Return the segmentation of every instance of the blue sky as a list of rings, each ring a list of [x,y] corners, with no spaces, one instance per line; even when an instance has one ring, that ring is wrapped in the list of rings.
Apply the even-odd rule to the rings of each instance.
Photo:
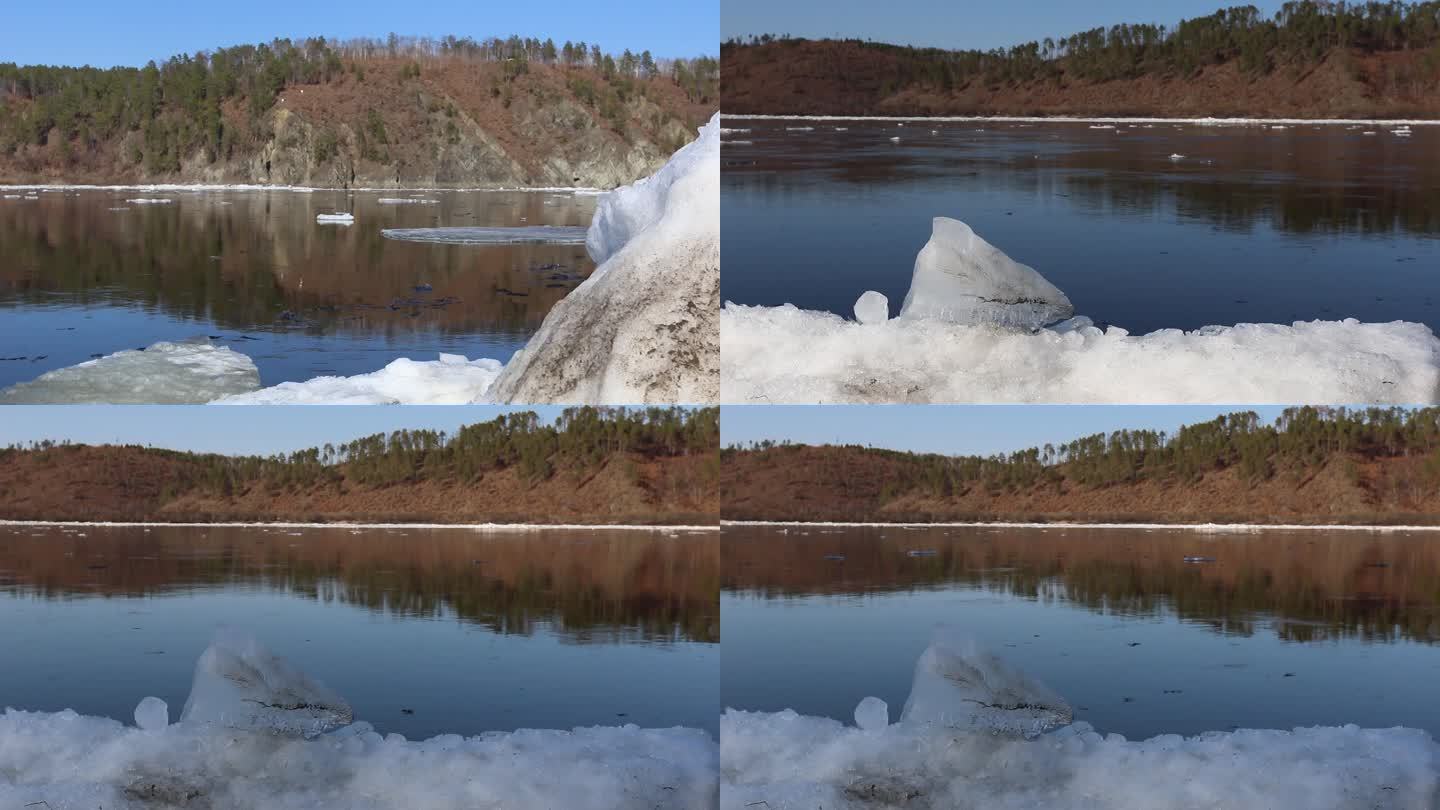
[[[331,3],[305,3],[256,0],[226,8],[192,1],[160,0],[132,3],[105,0],[72,0],[63,4],[18,2],[5,2],[0,30],[0,62],[105,66],[133,65],[222,46],[263,42],[279,37],[383,37],[390,32],[421,36],[528,36],[597,43],[610,52],[650,50],[656,57],[718,54],[719,0],[684,3],[641,0],[607,3],[573,0],[552,0],[542,3],[478,2],[474,0],[429,0],[407,3],[354,0]]]
[[[559,407],[508,408],[499,406],[418,406],[396,407],[316,406],[158,406],[71,405],[67,406],[6,406],[0,423],[0,446],[48,438],[89,444],[110,443],[149,445],[173,449],[234,454],[267,454],[296,450],[404,428],[421,428],[452,431],[459,426],[493,419],[499,412],[533,410],[549,421],[564,409]]]
[[[1220,8],[1247,3],[1222,0],[1010,0],[1002,3],[958,2],[939,0],[895,0],[881,4],[866,0],[722,0],[721,38],[767,33],[818,38],[832,37],[871,39],[883,42],[961,49],[1002,47],[1122,23],[1151,22],[1172,25],[1184,18],[1208,15]],[[1282,3],[1272,0],[1251,0],[1267,16],[1273,15]]]
[[[987,455],[1066,441],[1079,437],[1124,428],[1174,429],[1182,425],[1211,419],[1220,414],[1249,410],[1256,411],[1267,423],[1277,417],[1284,408],[1247,405],[1221,406],[947,405],[876,406],[729,406],[722,408],[722,443],[728,445],[768,439],[811,444],[863,444],[898,450]]]

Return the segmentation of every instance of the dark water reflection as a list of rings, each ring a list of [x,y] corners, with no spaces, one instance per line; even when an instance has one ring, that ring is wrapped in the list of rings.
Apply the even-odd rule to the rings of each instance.
[[[938,622],[960,627],[1062,692],[1096,727],[1133,737],[1244,727],[1288,728],[1313,724],[1411,725],[1440,734],[1440,706],[1434,699],[1440,664],[1440,537],[1432,533],[1274,531],[1240,534],[1098,529],[906,529],[725,527],[722,612],[727,637],[721,701],[729,706],[775,710],[786,707],[847,720],[860,697],[878,694],[898,713],[909,690],[914,662]]]
[[[351,699],[358,718],[411,737],[523,727],[555,727],[632,722],[645,726],[687,725],[714,729],[719,659],[717,535],[562,531],[487,533],[464,530],[210,527],[54,527],[0,526],[0,646],[12,653],[0,673],[0,704],[47,710],[66,708],[125,719],[146,693],[164,698],[176,716],[188,692],[194,661],[221,623],[244,629]]]
[[[325,374],[354,374],[374,370],[401,356],[432,360],[441,351],[507,360],[538,327],[548,309],[594,269],[582,246],[529,244],[485,246],[423,244],[383,239],[381,229],[450,226],[588,225],[597,199],[586,195],[508,192],[312,192],[267,191],[221,192],[39,191],[37,200],[0,199],[0,357],[17,358],[0,362],[0,386],[31,379],[44,371],[157,341],[209,337],[253,357],[266,385]],[[314,215],[335,210],[354,211],[354,226],[317,225]],[[380,198],[436,199],[437,204],[380,204]],[[126,203],[127,198],[172,198],[171,205]]]
[[[1086,123],[916,122],[808,122],[729,119],[726,126],[752,130],[734,134],[723,148],[722,191],[726,257],[722,296],[741,304],[786,304],[850,315],[855,299],[867,288],[887,294],[895,314],[907,290],[915,255],[929,237],[932,216],[959,217],[1017,260],[1031,264],[1068,293],[1080,313],[1143,333],[1159,328],[1354,317],[1366,321],[1410,320],[1440,327],[1440,128],[1417,126],[1408,138],[1374,126],[1225,127],[1160,124],[1094,129]]]

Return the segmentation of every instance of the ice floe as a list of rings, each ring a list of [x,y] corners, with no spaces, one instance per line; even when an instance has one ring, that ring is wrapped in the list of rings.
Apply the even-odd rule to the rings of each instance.
[[[353,224],[355,220],[353,214],[349,213],[339,213],[327,214],[323,213],[316,216],[316,222],[322,224],[342,224],[346,225]]]
[[[437,361],[419,361],[400,357],[378,371],[348,377],[324,376],[301,382],[287,382],[259,390],[216,398],[216,404],[462,404],[484,400],[485,394],[500,373],[503,364],[493,359],[469,360],[461,355],[441,354]]]
[[[1264,807],[1279,810],[1359,810],[1363,808],[1430,808],[1440,789],[1440,745],[1425,731],[1405,728],[1362,729],[1355,726],[1213,732],[1191,737],[1165,735],[1139,741],[1095,731],[1087,722],[1068,725],[1068,709],[1056,711],[1054,695],[982,651],[949,648],[939,639],[921,658],[907,713],[897,724],[882,725],[873,697],[861,702],[856,711],[857,727],[789,711],[769,713],[726,710],[721,719],[721,807],[725,810],[762,807],[768,810],[840,810],[985,808],[1099,810],[1145,807],[1154,810],[1197,810],[1222,807]],[[1059,729],[1027,737],[1028,716],[1043,713],[1038,728],[1062,725]],[[1007,713],[1026,719],[1019,729]],[[950,721],[969,712],[963,723]]]
[[[587,228],[580,226],[541,226],[515,227],[472,227],[466,226],[426,228],[382,229],[382,236],[388,239],[443,244],[478,245],[493,244],[582,244],[586,242]]]
[[[718,324],[720,255],[719,168],[720,142],[718,113],[701,129],[697,140],[677,151],[655,175],[610,193],[600,200],[586,239],[587,252],[598,265],[589,278],[562,300],[547,315],[539,331],[507,365],[487,398],[499,402],[628,403],[710,403],[719,398],[719,329]]]
[[[430,204],[439,204],[438,200],[426,198],[378,198],[377,204],[388,205],[419,204],[429,205]]]
[[[127,203],[136,204],[170,204],[174,202],[173,199],[165,198],[133,198],[125,200]]]
[[[1072,317],[1069,299],[1033,269],[1014,262],[958,221],[937,218],[934,235],[917,258],[912,286],[899,317],[885,321],[854,322],[829,313],[781,307],[726,305],[720,314],[723,400],[734,403],[915,402],[1278,403],[1350,404],[1360,402],[1414,404],[1440,402],[1440,341],[1424,323],[1361,323],[1355,320],[1211,326],[1188,332],[1172,328],[1134,337],[1121,327],[1098,328],[1088,317]]]
[[[11,404],[41,403],[164,403],[183,404],[204,403],[219,397],[253,391],[261,387],[258,369],[249,357],[231,349],[204,342],[173,343],[161,341],[143,350],[127,350],[46,373],[32,381],[15,384],[0,391],[0,403]]]
[[[158,707],[146,700],[136,712],[142,727],[68,711],[48,713],[7,710],[0,717],[0,807],[45,807],[51,810],[136,810],[160,807],[298,810],[330,808],[439,810],[443,808],[564,808],[578,810],[625,810],[642,807],[699,810],[716,806],[718,786],[716,742],[704,729],[642,729],[635,726],[493,732],[471,737],[449,734],[418,741],[377,733],[368,722],[353,723],[322,734],[317,732],[344,719],[343,712],[301,729],[277,713],[310,711],[293,704],[336,697],[315,691],[313,682],[251,641],[238,644],[219,639],[202,657],[189,703],[225,709],[218,714],[196,710],[176,724],[162,725]],[[231,700],[242,693],[261,703],[280,706],[267,711],[236,708]],[[456,699],[490,699],[482,691]]]

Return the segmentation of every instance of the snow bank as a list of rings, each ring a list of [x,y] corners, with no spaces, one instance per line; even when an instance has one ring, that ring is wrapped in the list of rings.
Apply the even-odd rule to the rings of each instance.
[[[47,372],[36,379],[0,390],[0,404],[61,403],[203,403],[219,397],[254,391],[260,387],[259,371],[249,357],[233,350],[204,342],[182,343],[161,342],[142,350],[127,350],[76,365]]]
[[[287,382],[259,390],[222,397],[215,400],[216,404],[464,404],[481,400],[501,372],[502,364],[494,359],[468,360],[465,356],[441,353],[438,361],[418,361],[402,358],[393,361],[381,370],[349,377],[329,376],[316,378],[303,382]]]
[[[396,733],[382,737],[363,721],[308,740],[280,729],[187,720],[163,727],[153,704],[147,707],[145,729],[72,712],[34,713],[8,709],[0,717],[0,807],[42,806],[54,810],[119,810],[164,807],[306,810],[325,808],[573,808],[577,810],[618,810],[641,807],[698,810],[716,805],[717,755],[715,741],[699,728],[643,729],[634,726],[579,728],[572,731],[529,730],[464,737],[451,734],[412,743]],[[248,667],[208,669],[202,659],[196,682],[257,678]],[[206,655],[220,648],[255,663],[256,657],[218,643]],[[282,687],[293,687],[299,674],[291,670],[277,680]],[[274,666],[261,662],[266,677],[276,677]],[[269,702],[283,693],[260,693]],[[274,658],[255,645],[260,656]]]
[[[855,728],[830,719],[802,716],[792,711],[764,713],[727,710],[721,718],[721,807],[725,810],[764,807],[768,810],[838,810],[986,808],[1040,808],[1180,810],[1229,807],[1318,810],[1374,808],[1432,808],[1440,796],[1440,745],[1422,730],[1399,728],[1366,731],[1355,726],[1213,732],[1189,738],[1171,734],[1134,742],[1114,733],[1103,737],[1085,722],[1029,739],[1017,735],[1004,718],[997,729],[967,722],[959,730],[942,721],[944,713],[964,704],[953,699],[968,691],[987,703],[1016,688],[1022,704],[1037,693],[1024,675],[1008,670],[986,689],[975,685],[992,676],[986,654],[961,656],[962,666],[932,670],[931,664],[946,657],[933,646],[920,661],[905,720],[881,727],[876,704],[862,701],[856,715],[867,727]]]
[[[524,243],[547,244],[585,244],[587,237],[587,228],[575,226],[530,226],[526,227],[452,227],[393,229],[382,229],[382,236],[388,239],[443,244],[517,244]]]
[[[881,319],[876,293],[866,292],[855,305],[858,322],[793,306],[753,307],[727,303],[720,315],[723,390],[725,402],[808,403],[842,402],[1283,403],[1343,404],[1364,403],[1420,404],[1440,401],[1440,339],[1423,323],[1364,324],[1355,320],[1211,326],[1188,332],[1171,329],[1134,337],[1121,327],[1097,328],[1089,318],[1075,317],[1044,328],[1036,328],[1073,312],[1067,297],[1032,269],[1014,262],[958,221],[937,217],[933,236],[917,257],[911,287],[898,319]]]
[[[655,175],[602,197],[586,238],[587,251],[598,266],[591,276],[551,310],[538,332],[504,369],[487,398],[497,402],[632,403],[705,403],[718,401],[720,233],[719,196],[719,114],[700,130],[699,139],[677,151]]]

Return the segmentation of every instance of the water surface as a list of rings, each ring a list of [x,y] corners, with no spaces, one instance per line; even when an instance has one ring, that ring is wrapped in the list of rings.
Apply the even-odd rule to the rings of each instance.
[[[884,293],[896,315],[909,285],[916,254],[929,238],[933,216],[956,217],[1017,260],[1033,266],[1068,294],[1078,313],[1137,332],[1233,323],[1355,318],[1368,322],[1413,321],[1440,326],[1440,127],[1416,126],[1410,136],[1393,135],[1393,125],[1216,126],[1135,124],[1099,129],[1088,123],[790,121],[731,119],[725,126],[749,131],[729,134],[722,148],[722,200],[726,257],[721,296],[738,304],[794,305],[852,316],[855,299],[866,289]]]
[[[594,212],[595,195],[541,192],[385,191],[375,192],[54,190],[34,192],[35,200],[0,198],[0,202],[0,387],[34,378],[44,371],[164,340],[208,339],[251,356],[265,385],[373,371],[402,356],[431,361],[441,352],[507,360],[537,330],[549,308],[594,270],[582,244],[432,244],[383,238],[385,228],[587,226]],[[354,225],[319,224],[317,213],[353,211]],[[436,204],[386,204],[380,199],[427,199]],[[170,204],[135,204],[127,199],[170,198]]]
[[[885,699],[895,721],[910,690],[915,663],[938,623],[955,627],[1067,697],[1080,720],[1134,739],[1160,734],[1355,723],[1365,727],[1412,726],[1440,735],[1440,539],[1435,533],[1290,531],[1220,534],[1176,530],[963,528],[794,528],[726,526],[723,533],[722,619],[726,633],[721,698],[727,707],[773,711],[786,709],[853,722],[853,707],[868,694]]]
[[[415,529],[0,526],[0,705],[50,712],[67,708],[131,722],[134,705],[147,694],[166,700],[176,720],[189,690],[195,662],[221,624],[240,628],[350,700],[358,719],[414,739],[438,734],[634,723],[644,727],[693,726],[717,731],[716,698],[719,677],[718,540],[715,533],[666,534],[629,531],[482,532],[465,529]]]

